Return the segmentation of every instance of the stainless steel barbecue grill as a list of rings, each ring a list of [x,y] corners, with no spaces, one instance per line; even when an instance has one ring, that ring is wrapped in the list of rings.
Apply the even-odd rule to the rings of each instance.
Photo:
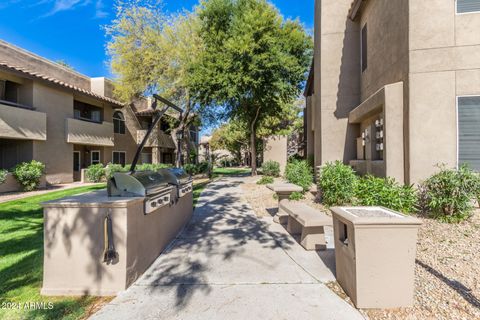
[[[180,198],[193,191],[193,181],[192,177],[188,174],[181,168],[171,168],[167,169],[160,169],[158,172],[165,176],[169,184],[175,186],[177,191],[176,196]]]
[[[157,172],[149,171],[143,171],[145,172],[123,173],[115,173],[108,183],[108,195],[122,197],[140,196],[145,197],[144,206],[144,213],[148,214],[161,207],[171,204],[171,196],[173,187],[167,181],[166,177]]]
[[[154,95],[154,101],[151,107],[155,110],[157,106],[157,100],[164,103],[166,106],[157,115],[153,121],[151,126],[138,148],[130,169],[129,173],[115,173],[112,178],[108,180],[107,188],[109,197],[119,197],[138,196],[145,197],[144,204],[144,214],[150,213],[163,206],[170,205],[175,202],[172,196],[179,197],[181,192],[175,190],[177,186],[182,185],[177,177],[178,182],[173,184],[172,173],[167,171],[157,172],[152,171],[136,172],[135,168],[143,148],[153,129],[163,115],[170,107],[182,113],[182,110],[167,100],[157,95]],[[190,185],[182,188],[186,190],[190,187],[191,191],[191,180]]]

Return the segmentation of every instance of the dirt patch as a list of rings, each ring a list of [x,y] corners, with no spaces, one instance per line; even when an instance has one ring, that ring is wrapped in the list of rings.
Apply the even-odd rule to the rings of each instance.
[[[424,222],[419,229],[415,270],[415,284],[414,305],[408,308],[359,310],[367,317],[371,319],[443,319],[447,320],[466,319],[480,319],[480,210],[477,210],[471,218],[459,224],[446,224],[432,219],[419,217]],[[273,197],[274,193],[262,185],[256,185],[257,177],[249,177],[242,186],[245,198],[250,204],[258,216],[266,216],[271,212],[276,212],[278,202]],[[313,188],[302,201],[309,205],[329,214],[328,210],[322,205],[315,201],[316,192]],[[336,282],[326,284],[330,289],[351,304],[352,302]],[[275,182],[281,182],[280,178]]]

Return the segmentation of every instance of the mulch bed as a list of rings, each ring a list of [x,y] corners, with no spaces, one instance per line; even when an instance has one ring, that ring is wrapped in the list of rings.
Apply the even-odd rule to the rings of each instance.
[[[428,218],[420,217],[423,223],[419,230],[417,245],[414,305],[412,307],[395,309],[377,309],[359,310],[369,319],[443,319],[447,320],[466,319],[480,319],[480,210],[476,210],[473,216],[464,222],[456,224],[447,224]],[[255,184],[259,177],[248,177],[242,186],[245,198],[251,205],[258,216],[266,216],[275,214],[277,202],[273,197],[273,193],[263,185]],[[329,213],[328,209],[315,201],[315,190],[311,191],[303,201],[308,204],[322,211]],[[336,281],[326,285],[349,303],[351,302]]]

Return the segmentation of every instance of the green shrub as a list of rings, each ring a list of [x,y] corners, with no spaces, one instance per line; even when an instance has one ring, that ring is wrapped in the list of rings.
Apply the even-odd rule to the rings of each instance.
[[[193,175],[197,174],[197,168],[195,164],[185,164],[183,167],[183,168],[187,174]]]
[[[170,168],[174,167],[171,164],[159,163],[155,164],[152,164],[153,170],[155,171],[161,169]]]
[[[201,173],[203,174],[208,172],[209,168],[209,163],[206,161],[204,161],[197,164],[197,170],[196,168],[197,173]]]
[[[106,171],[102,164],[93,164],[95,165],[91,165],[87,168],[85,173],[88,180],[95,183],[100,182],[104,179],[106,175]]]
[[[156,171],[160,169],[166,168],[170,168],[173,166],[170,164],[159,163],[155,164],[149,163],[144,163],[142,164],[138,164],[135,169],[137,171]],[[129,170],[129,169],[131,165],[127,164],[129,165],[124,166]]]
[[[262,176],[262,177],[258,182],[257,180],[257,184],[262,185],[270,184],[274,182],[274,178],[270,176]]]
[[[5,181],[7,177],[8,171],[9,170],[1,169],[0,170],[0,184],[3,184]]]
[[[279,177],[280,175],[280,165],[278,162],[274,161],[265,161],[262,165],[261,170],[263,174],[263,175],[268,176],[275,177]]]
[[[45,166],[44,164],[35,160],[30,161],[32,162],[24,162],[17,165],[14,169],[13,174],[15,178],[21,185],[24,191],[31,191],[37,189],[40,183],[40,180],[43,174],[44,174]]]
[[[106,167],[105,168],[105,175],[107,179],[108,179],[112,178],[114,173],[119,172],[126,172],[130,169],[127,166],[123,167],[122,165],[118,164],[108,163]]]
[[[451,223],[464,220],[470,216],[473,208],[472,201],[478,195],[480,183],[478,175],[466,166],[464,165],[457,169],[448,169],[444,167],[440,167],[440,171],[432,176],[422,183],[421,188],[421,197],[420,195],[422,209],[429,212],[431,216],[442,221]]]
[[[326,163],[323,167],[320,168],[318,183],[318,188],[321,194],[322,202],[328,206],[351,204],[354,199],[356,186],[358,181],[358,177],[350,166],[346,165],[339,161]]]
[[[364,206],[382,206],[394,210],[409,214],[414,212],[417,204],[417,195],[413,186],[404,186],[399,184],[392,178],[380,178],[369,175],[358,180],[356,191],[356,204]]]
[[[290,194],[289,199],[290,200],[296,201],[304,199],[304,194],[300,192],[294,192]]]
[[[308,165],[307,161],[303,160],[293,160],[287,164],[285,171],[285,177],[288,182],[295,184],[302,187],[304,192],[309,190],[313,181],[313,176],[311,167]]]

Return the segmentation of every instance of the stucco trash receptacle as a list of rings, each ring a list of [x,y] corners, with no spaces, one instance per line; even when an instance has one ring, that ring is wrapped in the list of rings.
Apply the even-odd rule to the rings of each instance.
[[[336,267],[336,277],[338,282],[349,296],[357,308],[392,308],[409,306],[413,305],[414,283],[414,274],[417,234],[418,229],[421,224],[421,220],[381,207],[332,207],[333,219]]]

